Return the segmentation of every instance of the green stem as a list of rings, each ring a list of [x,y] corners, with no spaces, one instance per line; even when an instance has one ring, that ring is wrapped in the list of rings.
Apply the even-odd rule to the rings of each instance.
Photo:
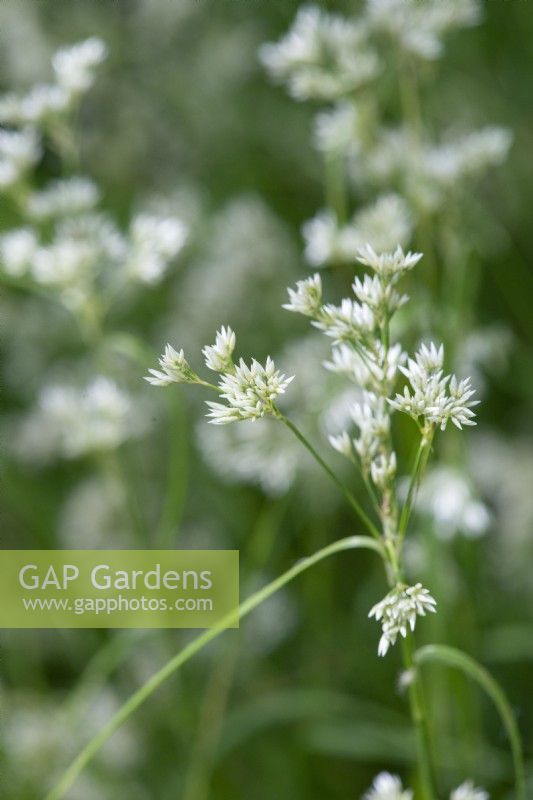
[[[413,635],[409,633],[402,641],[402,650],[404,667],[410,674],[410,680],[408,692],[411,717],[415,728],[418,762],[418,770],[421,792],[421,800],[434,800],[435,796],[433,771],[431,764],[431,750],[424,695],[413,657]]]
[[[306,448],[330,478],[340,489],[350,505],[375,539],[380,540],[381,538],[379,530],[350,491],[345,485],[337,476],[293,422],[283,415],[281,412],[277,411],[277,418],[280,419]]]
[[[70,765],[47,795],[44,800],[61,800],[83,770],[117,729],[171,676],[184,664],[226,629],[244,618],[257,607],[303,572],[333,554],[356,548],[364,548],[373,550],[383,557],[381,545],[368,536],[354,536],[339,540],[323,548],[312,555],[301,560],[280,576],[252,595],[237,608],[227,614],[212,628],[207,630],[173,657],[126,701],[114,715],[87,744]]]
[[[515,778],[515,792],[516,800],[526,800],[526,787],[524,762],[520,734],[513,712],[503,691],[486,669],[469,656],[461,651],[445,645],[428,645],[421,648],[414,653],[414,664],[419,665],[432,661],[441,663],[459,669],[465,674],[474,680],[489,696],[498,710],[510,743],[513,761]]]
[[[184,405],[180,398],[176,399],[169,393],[168,413],[169,417],[168,436],[168,464],[166,478],[166,485],[157,537],[158,547],[166,548],[175,546],[181,516],[183,511],[186,491],[188,459],[187,460],[188,441],[187,432],[188,428]]]
[[[407,528],[421,478],[425,471],[430,453],[434,434],[433,428],[429,434],[423,434],[417,452],[407,496],[405,503],[402,509],[398,532],[400,543],[403,539]]]

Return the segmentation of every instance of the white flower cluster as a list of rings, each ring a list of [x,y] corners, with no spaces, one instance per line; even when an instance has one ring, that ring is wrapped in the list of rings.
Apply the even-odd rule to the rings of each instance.
[[[485,790],[474,785],[473,781],[469,780],[464,783],[453,791],[450,796],[450,800],[490,800],[489,795]]]
[[[378,198],[372,203],[356,212],[351,220],[346,225],[340,225],[332,211],[322,211],[303,225],[302,232],[305,243],[305,257],[312,266],[321,267],[337,262],[353,262],[362,248],[369,243],[376,251],[388,251],[398,244],[405,245],[412,235],[412,218],[407,203],[397,194],[389,193]]]
[[[130,249],[126,267],[128,274],[143,283],[152,284],[159,282],[164,275],[169,265],[182,249],[185,244],[188,235],[187,226],[179,218],[142,213],[132,220],[130,231]]]
[[[417,0],[367,0],[366,12],[370,25],[377,31],[382,31],[390,36],[406,51],[422,59],[434,59],[440,56],[443,50],[443,37],[449,31],[455,28],[473,26],[479,21],[481,14],[481,5],[479,0],[447,0],[443,3],[439,0],[426,0],[422,3]]]
[[[380,130],[371,148],[366,151],[364,159],[358,159],[354,178],[362,183],[383,186],[399,184],[401,191],[414,207],[427,211],[432,211],[441,208],[449,194],[468,181],[483,173],[487,168],[501,164],[506,158],[512,142],[512,134],[506,129],[494,125],[457,136],[450,136],[440,144],[424,141],[414,144],[411,133],[405,128]]]
[[[31,218],[37,221],[42,221],[60,217],[75,215],[90,211],[96,206],[100,198],[100,192],[94,182],[85,177],[72,177],[52,181],[43,190],[31,192],[26,201],[26,211]]]
[[[380,63],[374,50],[369,46],[367,29],[364,24],[349,21],[339,16],[326,13],[317,6],[308,6],[299,10],[291,29],[280,42],[263,45],[260,50],[260,60],[275,79],[286,82],[291,95],[299,100],[316,99],[330,101],[351,92],[375,77],[380,69]]]
[[[412,800],[413,796],[413,792],[408,789],[403,789],[400,778],[387,772],[382,772],[375,777],[371,788],[363,795],[363,800]]]
[[[422,515],[428,515],[432,520],[436,534],[443,540],[448,540],[458,535],[463,535],[468,538],[477,538],[486,534],[491,522],[491,514],[486,506],[476,495],[471,483],[462,471],[454,467],[444,465],[435,467],[425,476],[419,490],[417,500],[417,508]]]
[[[471,409],[480,402],[469,399],[476,393],[471,387],[469,378],[459,381],[455,375],[443,375],[444,350],[442,345],[438,349],[433,343],[429,347],[423,344],[413,359],[409,359],[406,367],[400,366],[400,369],[408,379],[410,387],[405,386],[403,394],[398,394],[388,402],[394,409],[408,414],[417,421],[421,418],[431,425],[437,425],[444,431],[450,420],[457,428],[476,424],[473,419],[475,414]]]
[[[241,358],[238,366],[234,367],[233,372],[224,373],[218,385],[221,391],[220,396],[227,401],[227,405],[214,402],[206,402],[210,410],[208,415],[212,424],[221,424],[248,419],[254,420],[269,414],[275,414],[274,400],[284,392],[294,376],[287,378],[276,369],[273,361],[269,356],[264,367],[253,358],[250,368]]]
[[[222,328],[217,332],[215,344],[203,348],[205,363],[208,368],[221,374],[218,386],[219,395],[227,404],[208,401],[210,422],[219,425],[244,420],[255,420],[266,415],[278,415],[274,402],[279,395],[284,393],[293,377],[286,378],[276,367],[269,355],[264,366],[253,358],[250,367],[241,358],[237,366],[233,363],[232,356],[236,343],[236,337],[230,327]],[[178,352],[167,343],[165,352],[159,361],[162,371],[150,369],[145,379],[153,385],[165,386],[171,383],[197,383],[210,386],[191,370],[182,350]]]
[[[33,458],[41,448],[45,457],[55,453],[67,459],[78,458],[87,454],[114,449],[127,439],[139,431],[131,397],[113,381],[103,376],[97,376],[83,389],[72,385],[56,384],[45,387],[40,394],[36,410],[29,415],[22,425],[16,446],[21,455],[30,454]],[[40,445],[35,447],[36,440]]]
[[[425,616],[426,611],[435,612],[436,601],[427,590],[418,582],[413,586],[398,585],[370,610],[369,617],[373,617],[382,624],[382,635],[378,647],[378,656],[385,656],[390,646],[394,645],[399,634],[405,638],[409,629],[414,632],[417,616]]]
[[[387,772],[382,772],[375,777],[371,788],[363,795],[362,800],[413,800],[413,792],[409,789],[403,789],[402,783],[399,777]],[[468,781],[450,793],[450,800],[490,800],[488,793],[485,790],[475,787],[472,781]]]
[[[20,184],[40,157],[41,149],[38,137],[32,128],[25,128],[19,131],[0,130],[0,191],[10,189]]]
[[[54,118],[65,113],[76,99],[93,85],[96,67],[106,58],[106,47],[103,41],[95,36],[86,40],[58,50],[53,57],[52,63],[57,83],[36,85],[24,95],[10,94],[0,97],[0,122],[4,124],[17,125],[42,125]]]

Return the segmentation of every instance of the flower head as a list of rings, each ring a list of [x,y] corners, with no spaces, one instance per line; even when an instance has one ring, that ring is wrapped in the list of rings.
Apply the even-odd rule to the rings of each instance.
[[[413,586],[407,586],[399,584],[387,594],[385,598],[375,605],[369,612],[369,617],[373,617],[382,624],[382,634],[378,648],[378,655],[385,656],[389,647],[395,644],[398,634],[405,638],[408,630],[414,631],[417,616],[425,616],[426,611],[435,612],[436,601],[421,584],[417,583]]]
[[[93,85],[95,68],[106,58],[107,49],[104,42],[97,37],[92,37],[68,47],[64,47],[58,50],[53,57],[52,64],[59,85],[72,95],[76,95],[86,91]]]
[[[169,344],[167,344],[164,353],[159,360],[162,371],[153,369],[149,369],[150,375],[144,377],[146,381],[155,386],[166,386],[172,383],[197,383],[201,380],[193,371],[185,358],[183,350],[177,351]]]
[[[402,248],[398,246],[395,251],[377,254],[370,244],[368,244],[359,250],[358,259],[361,263],[373,269],[379,276],[390,279],[397,278],[414,267],[419,262],[422,257],[421,253],[404,252]]]
[[[489,794],[484,789],[475,787],[473,782],[470,780],[464,783],[453,791],[450,796],[450,800],[489,800]]]
[[[409,359],[406,367],[400,366],[400,369],[408,379],[411,388],[405,387],[402,395],[397,393],[395,398],[389,401],[390,405],[397,410],[407,413],[415,419],[422,417],[432,425],[438,425],[443,431],[450,420],[458,429],[476,424],[473,419],[476,414],[471,410],[478,402],[470,399],[476,391],[471,387],[469,378],[460,381],[453,375],[443,376],[444,351],[442,345],[438,349],[432,342],[430,346],[422,345],[414,359]]]
[[[413,794],[411,790],[403,789],[400,778],[387,772],[382,772],[376,776],[370,789],[363,795],[363,800],[412,800]]]
[[[298,100],[315,99],[330,101],[343,96],[369,81],[378,73],[380,66],[376,53],[369,47],[365,25],[323,12],[318,6],[308,6],[299,10],[291,29],[278,43],[264,44],[260,50],[260,60],[275,79],[286,82],[290,94]]]
[[[205,346],[202,351],[205,358],[206,366],[210,369],[217,372],[232,372],[235,368],[232,360],[232,356],[236,343],[236,335],[229,326],[227,328],[223,327],[217,332],[215,345]]]
[[[296,290],[288,288],[290,303],[282,305],[284,309],[300,313],[306,316],[315,318],[321,306],[322,298],[322,287],[320,275],[317,273],[310,278],[296,282]]]
[[[254,420],[269,414],[275,414],[274,402],[277,397],[283,393],[294,377],[287,378],[276,369],[273,361],[269,356],[264,366],[253,359],[250,367],[241,359],[233,372],[224,374],[219,383],[222,398],[227,401],[227,405],[215,402],[208,401],[210,422],[214,424],[221,424],[248,419]]]

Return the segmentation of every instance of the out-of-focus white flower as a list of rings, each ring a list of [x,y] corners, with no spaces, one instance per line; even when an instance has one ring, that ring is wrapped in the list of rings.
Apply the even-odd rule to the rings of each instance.
[[[358,151],[360,134],[360,120],[358,111],[353,103],[341,102],[334,109],[318,113],[314,125],[314,139],[317,149],[326,153],[340,153]]]
[[[370,184],[388,185],[392,182],[401,184],[403,192],[415,207],[430,211],[440,208],[449,193],[461,187],[464,182],[482,174],[488,167],[500,165],[505,160],[512,142],[512,133],[506,129],[495,126],[488,126],[477,131],[446,136],[440,143],[422,142],[414,144],[410,132],[403,128],[394,130],[384,129],[379,133],[375,145],[365,153],[365,160],[359,159],[354,167],[354,178]]]
[[[305,255],[308,262],[314,266],[321,267],[328,263],[337,261],[354,262],[358,256],[358,252],[368,244],[377,252],[386,252],[398,245],[407,244],[412,232],[412,219],[406,202],[396,194],[388,194],[380,197],[373,203],[357,212],[347,225],[340,226],[331,211],[322,211],[303,225],[302,232],[305,242]]]
[[[0,238],[0,258],[3,270],[9,275],[13,277],[21,277],[29,271],[38,248],[38,241],[34,231],[30,228],[21,228],[19,229],[13,229]]]
[[[382,772],[375,777],[371,788],[363,795],[363,800],[412,800],[413,796],[413,792],[408,789],[403,789],[400,778],[387,772]]]
[[[254,420],[274,412],[274,402],[277,397],[284,392],[294,376],[287,378],[276,369],[273,361],[269,356],[264,367],[253,358],[250,368],[242,359],[231,374],[224,374],[219,383],[222,398],[227,401],[227,405],[208,401],[210,422],[214,424],[226,424],[231,422],[249,419]]]
[[[229,326],[227,328],[223,327],[216,333],[216,340],[214,345],[204,347],[202,351],[205,359],[206,366],[210,369],[217,372],[231,372],[235,369],[232,359],[232,355],[236,345],[236,335]]]
[[[321,306],[322,296],[322,285],[320,275],[317,273],[310,278],[296,282],[296,290],[288,288],[290,303],[282,305],[284,309],[296,312],[311,317],[316,317]]]
[[[97,37],[92,37],[68,47],[64,47],[58,50],[53,57],[52,64],[59,86],[66,90],[72,96],[78,95],[90,89],[95,79],[95,68],[106,58],[107,50],[105,43]]]
[[[451,467],[441,466],[431,470],[423,480],[418,494],[417,507],[420,512],[431,515],[438,535],[444,539],[449,539],[458,534],[463,534],[470,538],[476,538],[485,534],[490,525],[491,516],[485,504],[473,495],[472,489],[463,473]]]
[[[469,780],[451,792],[450,800],[490,800],[488,792],[481,788],[476,788],[473,781]]]
[[[434,59],[440,56],[443,50],[442,37],[453,28],[467,27],[477,24],[481,15],[481,4],[476,0],[447,0],[443,3],[438,0],[427,0],[423,3],[413,0],[367,0],[366,15],[373,28],[383,31],[392,36],[403,49],[419,57],[426,59]]]
[[[183,350],[177,351],[169,344],[167,344],[164,352],[158,361],[163,371],[152,369],[148,370],[150,374],[144,378],[150,384],[156,386],[167,386],[173,383],[195,383],[199,382],[199,378],[193,371],[185,358]]]
[[[373,482],[381,491],[385,490],[387,486],[390,486],[396,474],[397,464],[396,454],[393,452],[387,454],[381,453],[370,463],[370,472]]]
[[[414,632],[417,616],[425,616],[426,611],[435,612],[436,601],[421,584],[417,583],[413,586],[398,585],[370,610],[369,615],[382,623],[382,635],[378,648],[378,656],[385,656],[390,646],[395,644],[398,634],[405,638],[409,629]]]
[[[40,125],[49,118],[62,113],[68,108],[70,100],[69,95],[63,88],[55,85],[39,84],[30,89],[27,94],[19,95],[11,93],[0,97],[0,122],[4,124],[17,125]]]
[[[131,251],[128,261],[127,269],[129,274],[144,283],[153,284],[158,282],[164,275],[170,263],[182,249],[186,241],[188,232],[185,223],[175,217],[164,217],[142,213],[133,219],[130,230],[131,242]]]
[[[202,451],[209,464],[223,480],[241,481],[258,485],[268,495],[277,496],[287,491],[294,482],[302,457],[300,445],[293,437],[289,437],[284,427],[276,421],[265,418],[260,426],[247,421],[235,426],[226,425],[218,426],[218,430],[209,429],[203,423],[198,426],[197,431]]]
[[[287,83],[290,94],[298,100],[314,99],[333,100],[347,94],[375,77],[380,67],[376,54],[369,46],[366,28],[364,24],[348,20],[336,15],[330,15],[315,5],[299,9],[291,30],[277,43],[264,44],[260,50],[260,60],[274,78]]]
[[[19,131],[0,130],[0,189],[11,187],[20,181],[36,162],[40,156],[41,150],[38,137],[35,131],[29,127]]]
[[[99,199],[99,192],[97,187],[90,179],[82,177],[71,177],[50,182],[45,189],[30,194],[27,200],[26,207],[28,214],[35,219],[40,220],[73,215],[88,211],[95,207]]]
[[[470,378],[459,381],[455,375],[444,376],[442,371],[444,352],[442,345],[438,350],[433,343],[428,347],[423,344],[414,359],[409,359],[406,367],[400,366],[400,369],[408,379],[411,389],[405,386],[403,394],[397,394],[393,400],[389,400],[390,405],[397,410],[408,414],[416,420],[420,417],[444,430],[450,420],[459,430],[465,425],[475,425],[473,408],[479,401],[470,400],[476,391],[470,387]]]
[[[103,376],[98,376],[83,389],[70,385],[56,384],[45,387],[40,394],[37,408],[22,425],[16,448],[22,455],[33,447],[31,440],[40,430],[44,433],[47,443],[48,455],[55,452],[66,458],[76,458],[91,452],[113,449],[136,433],[136,418],[133,412],[131,397],[111,380]]]

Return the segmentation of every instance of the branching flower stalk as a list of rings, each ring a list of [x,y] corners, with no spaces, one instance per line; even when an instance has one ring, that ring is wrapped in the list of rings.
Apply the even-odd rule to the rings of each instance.
[[[173,383],[199,384],[217,391],[221,402],[207,401],[209,422],[218,425],[257,420],[267,415],[284,423],[313,456],[328,476],[337,484],[360,519],[378,541],[391,591],[369,612],[383,627],[377,654],[384,657],[399,637],[404,639],[403,655],[408,681],[411,712],[417,731],[420,782],[424,798],[432,800],[435,796],[430,758],[426,713],[422,690],[414,664],[412,636],[418,618],[436,610],[436,601],[420,583],[410,586],[403,579],[402,547],[418,485],[426,466],[436,430],[445,430],[450,421],[458,428],[475,424],[470,382],[443,373],[444,349],[433,344],[422,345],[414,357],[409,359],[399,343],[391,343],[390,324],[395,312],[409,300],[397,290],[403,275],[413,269],[422,257],[420,253],[404,252],[399,245],[393,252],[378,253],[369,245],[360,250],[358,261],[370,271],[353,281],[353,297],[343,299],[339,306],[323,303],[321,278],[318,274],[298,282],[295,289],[289,289],[289,302],[283,307],[311,319],[311,324],[332,340],[332,360],[325,365],[328,369],[343,373],[360,387],[361,399],[350,409],[357,435],[347,430],[331,439],[331,445],[358,466],[379,520],[378,528],[353,495],[298,428],[280,410],[276,401],[286,390],[295,376],[287,377],[278,370],[269,356],[264,366],[254,359],[249,366],[241,357],[237,365],[233,359],[237,336],[228,326],[217,332],[215,344],[203,348],[206,367],[220,375],[217,386],[201,378],[190,366],[183,352],[168,345],[160,360],[160,370],[151,369],[145,379],[154,386],[167,386]],[[416,423],[420,436],[418,452],[412,471],[406,500],[400,509],[397,472],[398,466],[392,435],[392,418],[395,412],[407,413]],[[407,379],[402,393],[395,393],[400,374]]]

